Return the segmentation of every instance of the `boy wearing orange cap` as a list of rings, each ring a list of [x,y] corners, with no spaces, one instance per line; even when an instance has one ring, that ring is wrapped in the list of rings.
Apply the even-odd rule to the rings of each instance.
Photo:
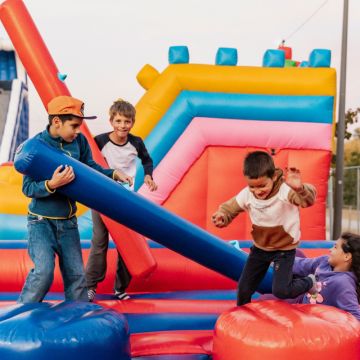
[[[49,290],[53,280],[56,254],[59,258],[59,264],[64,283],[65,295],[65,300],[88,301],[86,282],[84,272],[76,214],[76,202],[56,191],[60,187],[74,181],[75,175],[71,166],[59,166],[54,172],[51,178],[41,181],[36,181],[28,176],[24,176],[22,189],[24,194],[32,199],[28,211],[28,251],[35,267],[29,272],[18,301],[22,303],[41,302]],[[69,96],[58,96],[48,103],[49,124],[44,131],[35,136],[61,151],[104,174],[116,180],[126,182],[130,180],[128,176],[118,170],[106,169],[98,165],[93,159],[89,145],[85,137],[80,133],[80,128],[84,119],[96,119],[96,116],[84,116],[84,105],[82,101]]]

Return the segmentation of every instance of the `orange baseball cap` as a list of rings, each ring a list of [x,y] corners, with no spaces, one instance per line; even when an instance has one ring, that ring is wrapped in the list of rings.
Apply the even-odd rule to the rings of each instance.
[[[81,100],[68,96],[59,96],[54,98],[49,102],[47,107],[49,115],[72,115],[80,118],[87,119],[96,119],[98,116],[84,116],[84,104]]]

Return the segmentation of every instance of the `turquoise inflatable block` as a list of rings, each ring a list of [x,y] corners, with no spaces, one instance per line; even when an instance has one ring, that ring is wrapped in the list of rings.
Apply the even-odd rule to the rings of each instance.
[[[67,77],[67,74],[58,73],[57,76],[60,81],[64,82]]]
[[[309,62],[307,61],[302,61],[299,66],[300,67],[309,67]]]
[[[263,59],[263,67],[280,67],[278,68],[284,67],[285,63],[285,52],[284,50],[274,49],[270,49],[265,52]]]
[[[170,46],[168,56],[169,64],[184,64],[189,63],[189,51],[187,47],[188,46]]]
[[[219,48],[216,55],[216,59],[215,61],[216,65],[224,65],[233,66],[237,65],[238,57],[237,49],[233,48],[226,48],[222,47],[220,48]]]
[[[309,67],[315,68],[324,67],[330,67],[331,61],[331,51],[327,49],[315,49],[310,53],[309,60]]]

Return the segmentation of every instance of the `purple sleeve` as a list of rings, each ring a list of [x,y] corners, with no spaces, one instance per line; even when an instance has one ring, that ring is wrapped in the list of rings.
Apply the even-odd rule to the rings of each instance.
[[[352,286],[347,283],[337,289],[339,290],[337,292],[338,295],[336,299],[336,305],[334,305],[340,309],[341,309],[350,313],[356,318],[360,321],[360,308],[357,296],[356,289]]]
[[[293,272],[295,275],[304,276],[315,273],[316,268],[324,261],[327,261],[328,256],[320,256],[322,257],[312,258],[306,258],[296,257],[294,263],[293,268]]]

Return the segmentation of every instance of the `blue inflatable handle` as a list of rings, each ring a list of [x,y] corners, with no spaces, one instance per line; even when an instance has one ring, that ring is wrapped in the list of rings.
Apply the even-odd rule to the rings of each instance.
[[[18,148],[14,163],[16,170],[31,177],[37,181],[50,179],[56,168],[60,165],[68,165],[73,167],[75,174],[75,180],[69,184],[55,190],[115,220],[137,232],[202,265],[237,281],[241,273],[247,258],[246,253],[233,247],[222,240],[148,200],[136,193],[127,190],[122,186],[111,179],[50,146],[42,140],[36,139],[29,139]],[[271,292],[272,274],[272,269],[270,269],[259,288],[259,292]]]

